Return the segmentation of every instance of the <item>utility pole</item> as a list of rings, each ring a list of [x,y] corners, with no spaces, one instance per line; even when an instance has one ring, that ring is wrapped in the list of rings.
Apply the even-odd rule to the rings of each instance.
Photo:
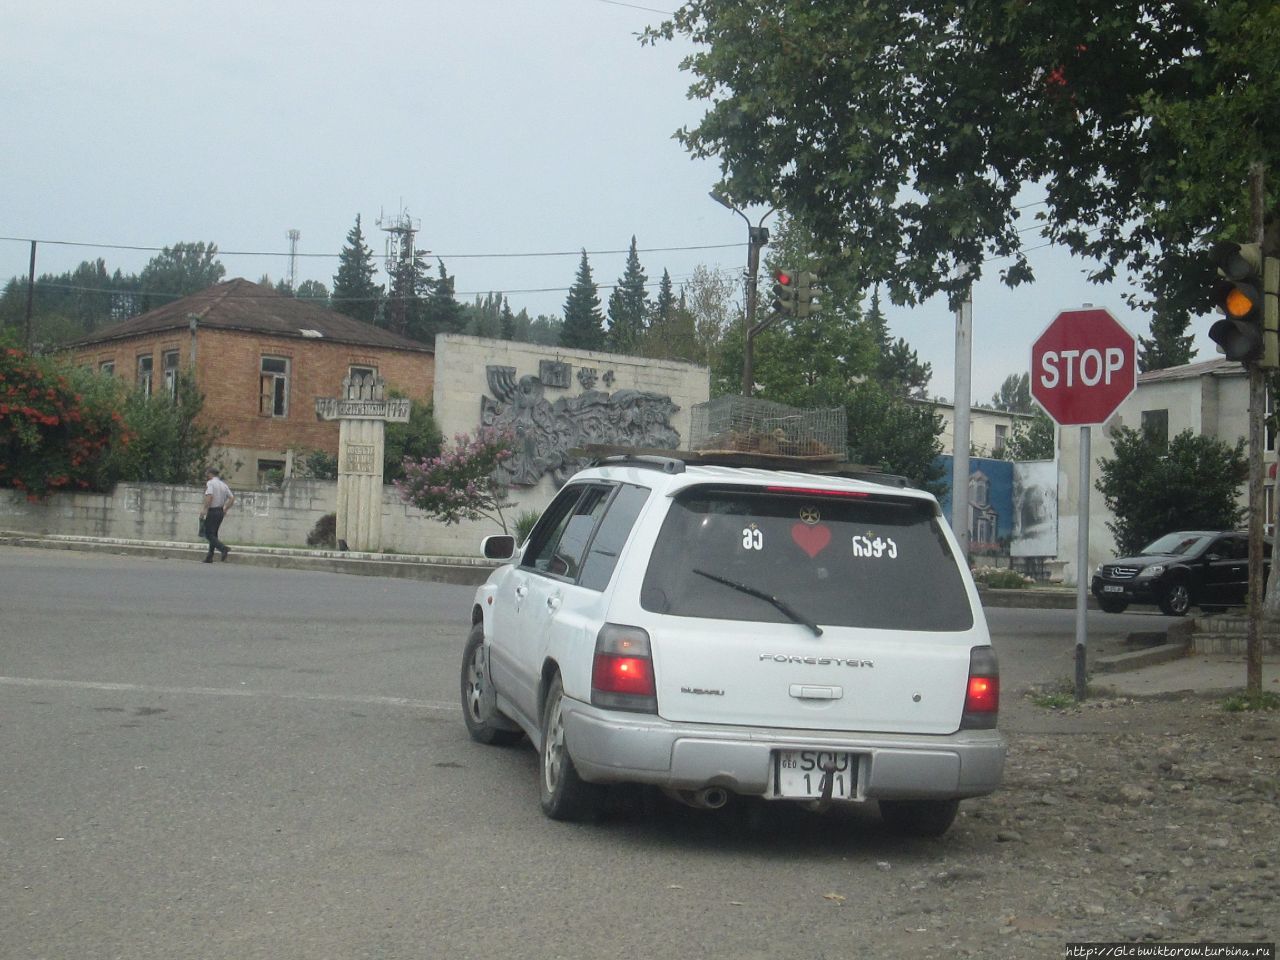
[[[1261,364],[1255,361],[1248,364],[1249,400],[1249,478],[1248,482],[1249,496],[1249,572],[1246,659],[1246,695],[1253,700],[1260,698],[1262,690],[1262,618],[1265,584],[1263,564],[1264,544],[1264,478],[1263,457],[1266,392],[1265,374]],[[1263,163],[1255,161],[1250,168],[1250,233],[1261,246],[1265,244],[1265,187]]]
[[[25,313],[25,349],[30,352],[33,344],[32,321],[37,241],[33,239],[30,243],[30,256],[28,284]]]
[[[966,283],[964,297],[955,312],[954,407],[952,497],[951,525],[965,561],[969,556],[969,495],[971,415],[972,294],[973,269],[966,264],[963,268]]]
[[[753,392],[753,340],[766,324],[757,325],[755,321],[758,301],[758,272],[761,249],[769,242],[769,230],[763,226],[764,221],[777,209],[773,207],[761,217],[759,223],[753,226],[749,218],[719,193],[712,191],[710,197],[724,207],[738,214],[747,224],[749,241],[745,283],[744,352],[742,390],[744,396],[750,397]]]

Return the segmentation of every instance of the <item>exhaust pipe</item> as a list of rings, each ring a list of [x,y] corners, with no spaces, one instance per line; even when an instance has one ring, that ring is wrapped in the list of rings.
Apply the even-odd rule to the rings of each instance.
[[[714,810],[720,809],[728,803],[730,795],[728,790],[722,787],[712,786],[695,791],[685,790],[667,790],[668,795],[686,805],[697,809]]]

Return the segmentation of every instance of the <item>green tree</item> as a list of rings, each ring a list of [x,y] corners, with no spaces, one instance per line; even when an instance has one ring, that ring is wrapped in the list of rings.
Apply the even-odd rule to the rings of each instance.
[[[919,361],[918,353],[912,349],[904,338],[893,339],[889,332],[881,304],[879,289],[873,289],[870,305],[865,315],[865,321],[876,348],[878,357],[875,367],[875,375],[879,382],[898,395],[920,398],[925,396],[932,372],[930,363]]]
[[[383,287],[375,282],[376,266],[371,248],[366,245],[361,223],[361,216],[357,214],[353,228],[347,233],[346,244],[340,252],[337,272],[333,278],[332,307],[339,312],[370,324],[375,323],[383,296]]]
[[[1248,467],[1242,439],[1232,447],[1211,437],[1197,435],[1187,429],[1167,442],[1157,433],[1122,427],[1113,434],[1114,457],[1099,459],[1100,476],[1095,484],[1116,520],[1107,524],[1116,541],[1119,556],[1131,555],[1162,534],[1181,529],[1235,529],[1241,522],[1246,510],[1237,503],[1237,493],[1248,477]]]
[[[664,269],[657,297],[654,302],[639,349],[641,355],[659,359],[673,359],[691,362],[700,362],[694,318],[684,301],[683,294],[677,299],[669,273]]]
[[[321,282],[313,280],[305,280],[299,284],[295,295],[297,299],[307,301],[317,306],[330,307],[330,296],[328,288]]]
[[[575,281],[569,291],[566,299],[560,345],[569,348],[596,350],[603,349],[606,341],[597,286],[592,277],[592,273],[585,249],[583,249]]]
[[[607,337],[608,348],[616,353],[631,354],[636,353],[643,338],[650,307],[647,290],[647,278],[639,260],[636,239],[633,234],[623,274],[610,297],[608,311],[609,325]]]
[[[1008,375],[1003,381],[999,390],[992,396],[991,405],[993,409],[1017,413],[1033,413],[1036,409],[1030,390],[1030,377],[1028,373]]]
[[[677,134],[693,156],[718,158],[725,176],[720,190],[740,203],[771,202],[807,220],[829,255],[841,258],[864,285],[885,284],[894,303],[915,302],[941,290],[956,304],[970,283],[959,267],[1009,257],[1002,276],[1010,286],[1033,278],[1026,255],[1022,185],[1034,183],[1045,199],[1033,215],[1048,238],[1095,262],[1092,278],[1109,281],[1122,266],[1136,278],[1145,304],[1172,311],[1207,308],[1208,271],[1201,252],[1205,241],[1243,228],[1249,164],[1257,161],[1274,174],[1280,160],[1280,125],[1271,121],[1280,92],[1280,5],[1250,0],[1154,4],[1141,0],[1118,0],[1110,4],[974,2],[958,4],[879,0],[858,4],[814,3],[810,0],[688,0],[642,39],[688,37],[696,46],[683,65],[692,75],[690,97],[711,104],[702,120]],[[1273,213],[1279,190],[1267,199]]]
[[[503,326],[502,315],[502,306],[504,301],[501,294],[491,292],[486,295],[477,294],[473,303],[465,308],[466,323],[465,330],[468,335],[493,339],[501,338]]]
[[[1156,309],[1150,323],[1151,338],[1140,336],[1137,362],[1140,373],[1188,364],[1195,355],[1194,335],[1187,333],[1191,317],[1185,312],[1175,312]]]
[[[915,486],[941,496],[945,490],[945,471],[939,459],[942,449],[939,437],[943,429],[943,419],[930,404],[907,401],[873,380],[868,380],[851,386],[844,400],[848,430],[850,459],[856,463],[878,468],[888,473],[902,476]]]
[[[467,327],[467,319],[464,307],[455,299],[455,278],[449,275],[442,260],[437,260],[437,278],[426,280],[426,296],[419,315],[420,321],[409,331],[412,337],[432,344],[438,334],[462,333]]]
[[[180,371],[172,396],[162,391],[149,396],[139,391],[131,391],[124,402],[123,417],[133,435],[133,443],[113,448],[108,469],[114,478],[129,481],[172,484],[193,484],[201,482],[213,448],[223,434],[221,430],[200,420],[205,398],[189,371]]]
[[[384,449],[384,482],[391,483],[404,478],[404,464],[406,459],[417,462],[433,458],[441,453],[442,435],[433,415],[432,403],[413,399],[411,403],[410,418],[407,423],[388,423],[385,428]],[[389,390],[387,395],[393,398],[404,398],[405,394],[396,390]]]
[[[1050,460],[1054,458],[1056,443],[1055,424],[1049,416],[1037,408],[1030,423],[1019,420],[1014,422],[1004,447],[997,458],[1012,461]]]
[[[222,280],[226,272],[225,267],[217,258],[217,244],[200,242],[193,243],[181,242],[171,247],[166,247],[148,262],[139,275],[141,295],[144,312],[172,301],[204,290]]]
[[[502,308],[500,316],[500,335],[503,340],[515,340],[516,318],[510,307],[508,300],[503,296],[502,303]]]

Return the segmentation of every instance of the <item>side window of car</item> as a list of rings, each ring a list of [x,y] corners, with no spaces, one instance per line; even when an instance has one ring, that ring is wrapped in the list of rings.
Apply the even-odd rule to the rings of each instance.
[[[522,565],[560,577],[576,579],[594,530],[603,514],[613,487],[608,485],[587,485],[579,489],[579,494],[562,514],[547,517],[546,539],[531,543]],[[558,506],[558,499],[552,506]]]
[[[628,484],[618,488],[593,539],[583,564],[579,582],[584,587],[602,591],[607,586],[618,561],[621,552],[649,495],[649,489]]]
[[[561,491],[544,512],[531,532],[528,545],[524,551],[521,563],[522,567],[543,571],[547,571],[554,554],[554,550],[573,514],[573,509],[583,493],[584,485],[571,485]]]

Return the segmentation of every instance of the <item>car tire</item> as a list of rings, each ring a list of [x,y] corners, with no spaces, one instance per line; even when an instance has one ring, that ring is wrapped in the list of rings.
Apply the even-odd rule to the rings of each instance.
[[[1164,586],[1159,593],[1158,602],[1161,611],[1167,616],[1183,617],[1188,613],[1192,605],[1192,600],[1189,585],[1183,580],[1175,580]]]
[[[1114,614],[1123,613],[1129,605],[1128,601],[1107,597],[1097,597],[1096,599],[1100,610],[1107,613]]]
[[[476,623],[470,632],[464,650],[461,673],[461,700],[464,718],[468,732],[472,739],[485,745],[512,745],[521,738],[521,732],[516,725],[497,710],[496,695],[490,679],[488,667],[488,652],[484,643],[483,623]]]
[[[901,835],[920,837],[939,837],[949,829],[958,814],[959,799],[946,800],[883,800],[879,802],[882,819],[891,830]]]
[[[566,739],[563,718],[564,693],[561,679],[558,673],[552,681],[547,693],[541,715],[541,744],[539,764],[540,806],[550,819],[568,821],[579,821],[597,818],[602,805],[603,787],[583,780],[579,775],[573,762]]]

